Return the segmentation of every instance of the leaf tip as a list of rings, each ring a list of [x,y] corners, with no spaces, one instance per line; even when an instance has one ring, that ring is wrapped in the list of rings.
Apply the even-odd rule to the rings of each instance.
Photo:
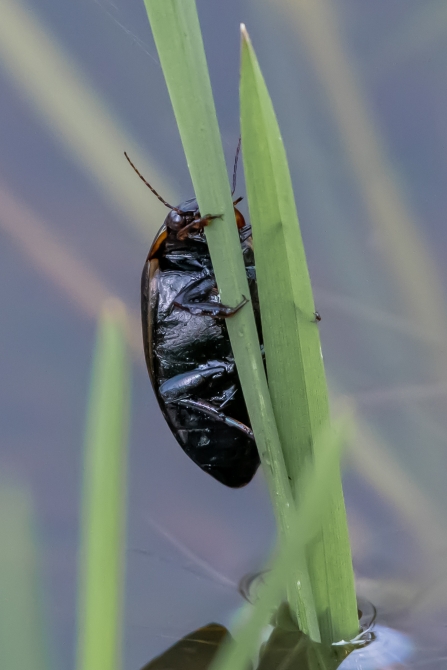
[[[248,43],[250,42],[250,40],[246,27],[244,23],[241,23],[240,26],[241,36],[244,41]]]

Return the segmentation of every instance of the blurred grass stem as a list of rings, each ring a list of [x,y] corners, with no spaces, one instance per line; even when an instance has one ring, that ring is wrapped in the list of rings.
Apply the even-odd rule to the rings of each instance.
[[[99,324],[94,359],[85,439],[84,480],[82,504],[78,622],[77,670],[119,670],[121,666],[122,604],[123,596],[126,492],[127,466],[127,439],[130,399],[130,378],[125,341],[125,312],[121,302],[114,299],[105,303]]]
[[[44,591],[42,584],[35,518],[32,499],[26,487],[19,483],[2,481],[0,485],[0,535],[1,539],[0,554],[0,667],[9,670],[47,670],[54,667],[48,643],[48,633],[46,629]]]

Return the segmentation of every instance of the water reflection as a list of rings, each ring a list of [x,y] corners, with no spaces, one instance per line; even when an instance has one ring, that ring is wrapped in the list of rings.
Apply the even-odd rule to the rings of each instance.
[[[376,624],[374,628],[371,640],[366,644],[353,650],[340,666],[340,670],[391,670],[391,668],[404,667],[408,667],[406,664],[414,650],[414,646],[410,637],[398,631]]]

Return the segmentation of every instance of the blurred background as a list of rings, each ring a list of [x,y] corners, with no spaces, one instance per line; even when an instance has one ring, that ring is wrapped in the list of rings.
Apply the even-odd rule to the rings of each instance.
[[[227,490],[198,469],[182,452],[162,420],[144,365],[139,322],[139,281],[148,248],[167,211],[133,173],[123,156],[125,149],[145,176],[167,200],[176,203],[194,194],[142,0],[82,0],[74,4],[45,0],[0,0],[0,242],[1,379],[0,526],[4,549],[0,553],[0,592],[30,614],[7,640],[19,647],[33,629],[40,658],[32,667],[71,670],[74,656],[77,561],[83,435],[96,317],[105,298],[118,295],[127,305],[131,321],[129,340],[133,358],[124,663],[126,670],[136,669],[191,630],[214,620],[227,626],[243,601],[236,588],[243,575],[260,570],[274,544],[274,521],[261,472],[245,490]],[[359,592],[377,604],[381,621],[410,634],[416,651],[406,667],[445,668],[447,612],[447,432],[447,266],[445,262],[447,191],[447,6],[444,0],[225,0],[197,0],[229,173],[239,135],[238,104],[239,23],[246,23],[270,90],[285,141],[315,295],[326,367],[333,397],[348,396],[358,409],[356,442],[346,462],[345,489]],[[11,590],[11,565],[23,590]],[[20,579],[22,563],[29,572],[30,589]],[[240,168],[237,195],[245,195]],[[0,612],[0,622],[14,615]]]

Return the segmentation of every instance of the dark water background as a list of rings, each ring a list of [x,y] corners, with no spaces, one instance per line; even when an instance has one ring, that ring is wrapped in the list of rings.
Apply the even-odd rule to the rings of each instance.
[[[112,294],[122,297],[135,321],[125,644],[125,670],[137,668],[188,631],[213,620],[228,624],[242,601],[235,586],[244,574],[260,569],[274,542],[274,522],[261,473],[242,491],[229,491],[198,470],[179,449],[163,421],[151,391],[138,342],[139,279],[150,241],[166,214],[162,205],[142,186],[121,155],[125,149],[168,200],[180,201],[192,195],[190,180],[143,5],[139,0],[85,0],[75,3],[33,0],[24,4],[1,0],[0,59],[0,197],[1,423],[0,470],[4,482],[19,482],[31,492],[37,521],[44,598],[57,668],[73,668],[76,579],[82,437],[96,314],[103,297]],[[312,3],[301,0],[197,0],[229,170],[238,138],[239,23],[246,23],[270,89],[287,149],[317,306],[323,318],[320,327],[324,355],[333,395],[347,394],[357,406],[360,430],[344,479],[359,590],[377,604],[382,622],[412,634],[416,652],[410,667],[444,668],[447,655],[446,484],[447,318],[446,314],[447,106],[447,7],[443,0],[322,0]],[[38,42],[19,35],[30,26]],[[43,53],[54,67],[39,64]],[[244,194],[242,173],[236,194]],[[75,99],[67,99],[63,81]]]

